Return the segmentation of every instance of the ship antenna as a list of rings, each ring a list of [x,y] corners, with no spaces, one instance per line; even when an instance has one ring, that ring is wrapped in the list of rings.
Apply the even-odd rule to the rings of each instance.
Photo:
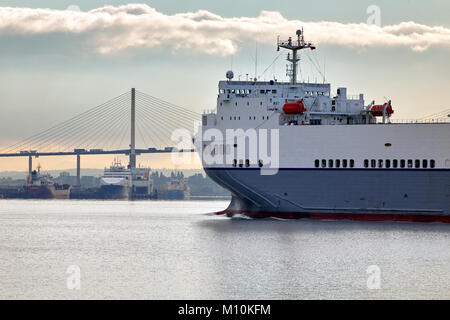
[[[257,80],[257,61],[258,57],[257,42],[255,44],[255,79],[254,77],[256,83]]]
[[[287,71],[290,78],[291,84],[297,84],[297,71],[298,63],[300,59],[298,55],[298,50],[300,50],[308,48],[312,50],[317,49],[314,45],[310,43],[305,43],[303,33],[303,28],[296,31],[297,39],[296,41],[290,37],[285,41],[279,39],[278,36],[277,45],[277,49],[282,48],[287,49],[292,51],[292,59],[288,53],[287,61],[291,63],[291,69]]]

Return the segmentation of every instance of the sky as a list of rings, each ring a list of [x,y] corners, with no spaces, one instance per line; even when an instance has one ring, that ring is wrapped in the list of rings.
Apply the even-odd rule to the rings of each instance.
[[[323,73],[334,91],[339,87],[347,87],[350,94],[365,93],[366,102],[392,100],[396,119],[412,119],[450,108],[449,74],[450,32],[450,2],[442,0],[420,1],[409,0],[389,1],[286,1],[253,0],[249,1],[144,1],[132,3],[128,1],[0,0],[0,149],[63,121],[135,87],[139,90],[199,113],[214,108],[218,81],[224,79],[226,71],[232,68],[237,78],[255,75],[255,57],[257,48],[257,74],[262,79],[285,79],[285,62],[282,55],[268,68],[276,56],[276,37],[294,35],[296,29],[303,26],[306,38],[317,45],[317,50],[308,57],[302,55],[301,76],[304,80],[323,82]],[[43,167],[54,169],[73,168],[75,161],[68,157],[39,159]],[[0,170],[26,170],[26,158],[13,161],[0,159]],[[147,156],[140,158],[142,162],[153,167],[167,167],[167,159]],[[103,168],[111,159],[84,159],[85,166]],[[379,9],[379,20],[373,14]],[[314,68],[309,59],[320,67]]]

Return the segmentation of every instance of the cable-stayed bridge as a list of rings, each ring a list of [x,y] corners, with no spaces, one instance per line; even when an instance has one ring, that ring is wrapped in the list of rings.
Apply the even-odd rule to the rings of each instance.
[[[136,155],[142,154],[180,152],[193,152],[193,146],[183,149],[177,149],[171,146],[175,143],[171,139],[172,132],[177,129],[184,129],[192,135],[197,121],[201,119],[200,114],[190,110],[139,91],[133,89],[67,120],[0,150],[0,157],[29,157],[29,174],[31,174],[33,157],[48,156],[62,156],[75,155],[77,159],[77,184],[80,185],[80,156],[85,155],[95,155],[124,154],[129,156],[129,168],[136,168]]]

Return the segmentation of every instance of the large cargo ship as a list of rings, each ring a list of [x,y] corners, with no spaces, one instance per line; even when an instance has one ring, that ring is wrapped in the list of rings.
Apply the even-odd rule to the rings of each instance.
[[[219,82],[216,112],[204,113],[199,132],[195,139],[196,148],[201,153],[202,163],[207,175],[232,193],[232,200],[228,208],[221,213],[230,215],[241,214],[257,217],[370,220],[427,221],[450,222],[450,124],[447,119],[430,123],[416,121],[397,123],[391,119],[394,110],[390,100],[379,104],[365,102],[364,95],[350,96],[345,88],[339,88],[333,95],[329,83],[297,82],[297,70],[300,51],[304,49],[314,50],[316,46],[305,41],[302,30],[298,30],[296,37],[283,41],[278,40],[278,49],[283,48],[289,50],[288,82],[268,81],[233,81],[233,71],[226,72],[227,80]]]

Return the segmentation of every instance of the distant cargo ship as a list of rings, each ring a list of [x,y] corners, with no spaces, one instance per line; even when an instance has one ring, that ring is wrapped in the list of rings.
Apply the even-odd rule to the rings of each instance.
[[[22,194],[24,198],[45,199],[69,199],[70,195],[71,186],[66,184],[58,184],[53,181],[51,175],[47,174],[42,174],[40,165],[37,170],[32,171],[30,176],[27,179],[27,183],[23,187],[23,192],[19,192],[19,196]]]
[[[99,199],[128,199],[131,190],[132,177],[132,173],[130,169],[125,168],[118,159],[115,159],[109,168],[104,169],[104,174],[101,178],[101,186],[98,195]]]
[[[150,176],[150,169],[146,168],[135,168],[131,170],[132,174],[132,186],[131,190],[130,199],[149,199],[154,198],[155,194],[154,189],[154,185],[153,180]]]
[[[170,181],[167,184],[166,189],[164,193],[164,198],[170,200],[185,200],[189,199],[190,192],[189,187],[186,182],[183,175],[179,173],[179,174],[176,175],[172,173]]]

